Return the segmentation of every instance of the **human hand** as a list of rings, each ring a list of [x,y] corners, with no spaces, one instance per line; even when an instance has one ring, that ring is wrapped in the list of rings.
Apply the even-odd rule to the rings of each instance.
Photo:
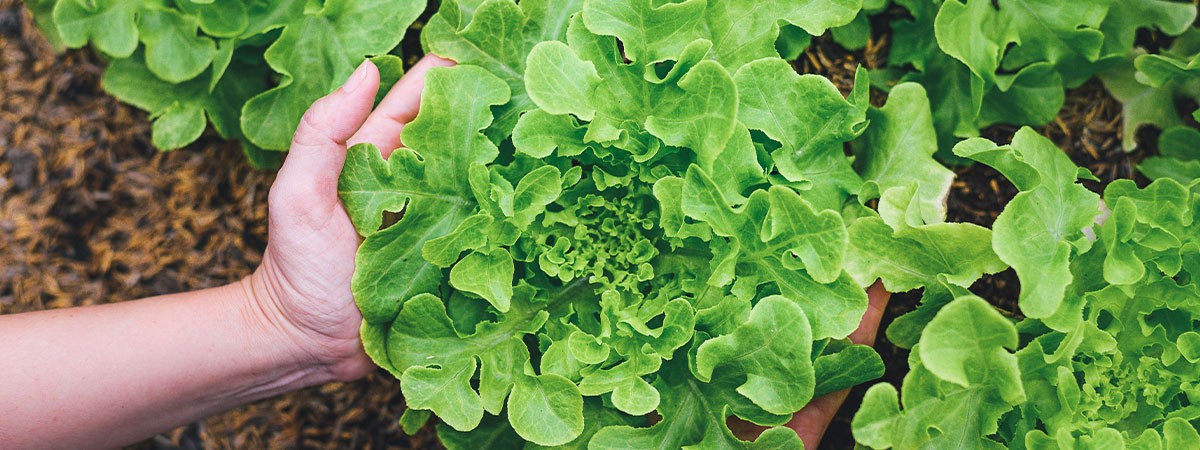
[[[786,425],[799,435],[806,448],[812,450],[817,449],[827,428],[850,392],[846,389],[814,399],[794,416]],[[868,288],[868,307],[857,329],[849,335],[849,340],[855,344],[874,346],[880,322],[885,311],[891,294],[885,290],[882,284],[878,282]],[[765,429],[744,421],[731,422],[732,428],[739,437],[750,439],[757,438]]]
[[[338,197],[337,185],[348,147],[360,143],[371,143],[382,149],[385,157],[399,147],[402,127],[416,116],[426,73],[432,67],[454,65],[451,61],[427,54],[389,92],[373,112],[372,105],[380,84],[378,69],[369,61],[363,62],[342,87],[314,103],[304,115],[293,139],[290,150],[269,195],[269,240],[262,264],[249,279],[252,300],[259,320],[269,332],[277,332],[298,351],[296,357],[325,371],[329,380],[352,380],[368,374],[373,365],[363,352],[359,337],[359,329],[362,318],[354,302],[350,288],[359,238]]]

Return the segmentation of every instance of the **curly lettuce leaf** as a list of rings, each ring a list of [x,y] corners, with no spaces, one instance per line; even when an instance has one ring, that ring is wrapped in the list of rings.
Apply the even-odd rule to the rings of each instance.
[[[905,187],[915,182],[918,187],[917,200],[922,222],[928,224],[944,222],[946,213],[946,199],[955,174],[932,157],[938,147],[929,101],[924,88],[916,83],[904,83],[893,88],[889,95],[889,102],[882,108],[868,110],[867,119],[871,124],[860,138],[854,141],[855,167],[867,184],[859,198],[863,201],[877,198],[890,188]]]
[[[699,60],[705,50],[703,41],[699,41],[681,56],[669,73],[660,80],[647,80],[636,66],[621,63],[615,40],[593,34],[576,18],[568,32],[569,46],[556,42],[541,43],[530,53],[527,83],[531,97],[544,112],[569,114],[589,122],[584,141],[608,145],[627,146],[620,141],[634,140],[646,157],[653,157],[659,140],[665,144],[695,149],[703,166],[710,167],[734,132],[737,107],[734,82],[728,73],[714,62]],[[576,68],[574,72],[550,69],[555,67]]]
[[[162,80],[173,83],[177,83],[192,79],[204,72],[213,61],[217,52],[216,44],[211,38],[198,35],[199,23],[198,18],[174,11],[153,9],[148,9],[139,15],[140,38],[145,45],[147,67]]]
[[[919,223],[921,210],[914,185],[900,188],[894,188],[884,193],[880,208],[881,217],[870,217],[857,220],[850,227],[850,248],[847,255],[847,268],[854,276],[857,284],[866,287],[879,278],[890,292],[903,292],[944,282],[963,287],[969,286],[985,274],[992,274],[1004,269],[1006,265],[993,249],[993,231],[968,223]]]
[[[848,340],[828,341],[820,355],[816,356],[813,361],[813,366],[816,382],[814,389],[813,398],[817,398],[828,394],[853,387],[867,381],[878,379],[884,375],[885,369],[882,359],[870,346],[853,344],[849,344]]]
[[[316,100],[341,84],[365,57],[386,54],[398,45],[407,28],[423,10],[424,3],[419,1],[361,1],[329,0],[318,10],[306,10],[304,14],[293,17],[283,26],[280,36],[265,52],[265,62],[281,76],[279,84],[247,101],[242,108],[241,125],[249,141],[262,148],[272,150],[286,150],[305,110]]]
[[[806,35],[822,35],[827,29],[849,24],[863,7],[863,0],[841,0],[827,1],[811,0],[785,1],[689,0],[684,2],[660,4],[651,0],[589,0],[582,16],[589,29],[598,34],[616,37],[627,44],[625,51],[631,61],[646,65],[672,58],[693,42],[701,38],[713,43],[712,57],[732,72],[756,59],[780,57],[775,45],[781,34],[780,23],[800,29]]]
[[[1022,283],[1019,301],[1022,310],[1028,317],[1047,318],[1058,309],[1073,278],[1069,268],[1071,257],[1090,249],[1090,242],[1084,238],[1083,230],[1091,228],[1099,212],[1099,196],[1076,182],[1082,176],[1091,177],[1090,173],[1083,172],[1059,149],[1050,141],[1028,128],[1022,128],[1015,136],[1011,145],[999,147],[989,141],[978,139],[965,141],[955,148],[955,154],[989,165],[1004,174],[1020,191],[997,218],[994,227],[993,248],[1000,259],[1013,267]]]
[[[711,381],[715,370],[723,368],[745,374],[747,381],[736,389],[763,409],[774,414],[788,414],[800,409],[810,400],[816,386],[811,356],[812,336],[803,310],[786,298],[777,296],[761,299],[751,312],[746,324],[726,335],[707,340],[698,347],[696,355],[696,371],[701,381]],[[784,335],[776,335],[776,330],[792,330]]]
[[[107,91],[118,98],[150,113],[154,120],[152,128],[152,143],[161,150],[172,150],[184,147],[197,139],[203,132],[208,121],[223,138],[242,140],[247,154],[257,167],[270,167],[278,164],[279,159],[275,153],[262,153],[245,141],[238,122],[239,113],[238,106],[266,87],[263,78],[266,74],[256,66],[236,61],[232,65],[238,72],[255,75],[244,78],[226,77],[210,89],[208,81],[200,77],[179,85],[164,82],[151,72],[139,51],[129,58],[114,60],[105,71],[102,82]]]
[[[422,115],[405,127],[403,137],[407,147],[398,150],[385,161],[378,150],[369,145],[356,146],[349,151],[337,189],[356,228],[366,239],[359,250],[352,290],[367,323],[388,323],[398,312],[402,303],[417,293],[434,291],[442,279],[441,268],[423,259],[421,249],[427,242],[450,232],[466,217],[475,200],[465,175],[471,165],[490,162],[499,154],[496,146],[481,133],[493,121],[489,106],[505,104],[509,94],[507,86],[495,76],[477,67],[465,66],[454,69],[432,69],[428,75],[421,103],[431,111],[454,115],[453,119],[431,113]],[[381,230],[384,212],[407,211],[401,222]],[[391,276],[397,271],[406,274],[407,279]],[[454,148],[445,148],[446,141],[456,144]]]
[[[921,341],[910,356],[910,372],[905,376],[903,392],[899,395],[893,386],[881,383],[869,389],[852,424],[855,440],[871,449],[964,447],[986,449],[1005,448],[1001,443],[988,437],[998,430],[1000,417],[1026,400],[1016,356],[1010,352],[1018,346],[1017,328],[985,301],[977,297],[957,298],[941,309],[924,330]]]
[[[817,199],[816,203],[823,208],[832,208],[841,203],[850,195],[857,194],[863,182],[844,155],[843,144],[857,138],[866,127],[867,91],[867,78],[862,70],[856,75],[855,88],[846,99],[828,79],[818,76],[796,74],[786,62],[778,59],[763,59],[747,65],[736,71],[735,80],[741,100],[738,115],[739,120],[752,130],[758,130],[780,144],[771,154],[776,169],[787,180],[807,185]]]
[[[511,134],[521,113],[533,109],[534,105],[526,92],[526,59],[535,45],[544,41],[563,41],[566,37],[567,26],[572,16],[581,11],[584,0],[555,1],[543,0],[524,0],[518,5],[514,0],[450,0],[442,3],[437,13],[425,24],[421,36],[422,44],[427,51],[463,64],[477,65],[486,69],[504,80],[512,92],[510,101],[498,109],[493,129],[489,134],[497,141]]]
[[[893,20],[891,24],[893,31],[893,43],[889,57],[889,64],[899,80],[915,82],[925,86],[939,86],[928,91],[934,125],[938,138],[939,158],[955,157],[948,151],[962,137],[976,136],[978,132],[976,121],[982,106],[982,86],[975,78],[966,64],[939,49],[934,28],[940,2],[919,0],[897,0],[896,3],[909,11],[911,18]]]
[[[122,58],[132,55],[138,46],[138,36],[137,17],[142,9],[159,3],[152,1],[134,1],[106,0],[89,2],[84,0],[60,0],[53,8],[52,17],[59,36],[65,45],[72,48],[80,48],[91,42],[102,52],[113,57]]]
[[[774,283],[785,296],[802,304],[812,324],[813,334],[818,337],[844,337],[854,330],[866,307],[866,294],[842,270],[841,259],[845,252],[848,236],[840,216],[830,211],[816,212],[811,205],[793,191],[782,188],[756,192],[743,207],[734,210],[714,182],[701,169],[691,168],[685,176],[682,203],[684,214],[709,225],[716,236],[729,238],[730,245],[713,256],[723,261],[730,261],[729,268],[735,274],[715,273],[719,278],[710,280],[709,284],[726,282],[742,271],[748,272],[742,278],[755,276]]]

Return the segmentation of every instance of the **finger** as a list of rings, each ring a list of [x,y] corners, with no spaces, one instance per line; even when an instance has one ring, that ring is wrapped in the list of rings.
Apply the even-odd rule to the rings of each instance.
[[[294,135],[288,155],[282,168],[277,183],[307,185],[322,193],[335,194],[338,177],[345,159],[346,142],[360,127],[369,115],[379,83],[379,70],[369,61],[364,61],[351,75],[343,86],[315,102],[304,114]]]
[[[360,143],[370,143],[379,148],[386,159],[393,150],[401,146],[401,133],[403,126],[415,118],[419,109],[421,92],[424,86],[426,73],[432,68],[453,66],[455,62],[428,53],[402,77],[391,89],[362,126],[348,141],[351,146]]]
[[[817,448],[827,428],[849,394],[849,389],[828,394],[813,400],[800,411],[796,413],[787,425],[798,433],[806,448]],[[849,335],[849,339],[856,344],[873,346],[883,314],[890,299],[890,295],[880,282],[876,283],[867,289],[868,299],[868,306],[857,329]]]
[[[867,289],[868,297],[868,307],[857,329],[849,335],[849,339],[856,344],[873,346],[875,342],[879,326],[891,295],[880,282],[877,282]]]
[[[806,449],[817,449],[826,430],[849,393],[848,389],[831,393],[814,399],[792,417],[786,426],[793,429],[800,437]]]

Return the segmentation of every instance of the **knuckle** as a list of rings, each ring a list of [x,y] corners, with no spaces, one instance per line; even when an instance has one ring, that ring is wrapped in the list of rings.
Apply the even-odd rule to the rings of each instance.
[[[325,145],[337,142],[330,135],[328,128],[331,117],[325,102],[326,99],[322,98],[315,103],[302,116],[292,141],[292,146],[303,146],[307,147]]]
[[[406,125],[414,118],[416,111],[406,109],[391,111],[393,110],[383,111],[382,116],[394,127],[397,132]]]

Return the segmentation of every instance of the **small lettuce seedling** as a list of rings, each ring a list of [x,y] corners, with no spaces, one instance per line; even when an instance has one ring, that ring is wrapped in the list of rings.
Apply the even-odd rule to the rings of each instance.
[[[343,82],[364,57],[372,57],[382,74],[385,86],[398,80],[403,68],[398,56],[389,55],[427,4],[424,0],[390,0],[309,2],[304,0],[255,1],[213,0],[40,0],[28,2],[37,23],[51,42],[60,48],[80,48],[89,45],[111,60],[101,83],[108,93],[151,114],[153,145],[163,151],[177,150],[198,140],[210,121],[218,134],[226,139],[240,141],[250,163],[259,168],[277,167],[307,106]]]

